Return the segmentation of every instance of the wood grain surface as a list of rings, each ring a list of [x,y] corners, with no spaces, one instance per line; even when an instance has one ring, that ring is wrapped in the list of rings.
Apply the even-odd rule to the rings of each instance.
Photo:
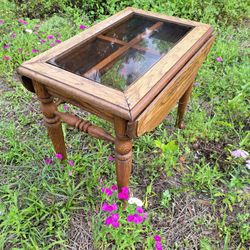
[[[137,130],[136,135],[140,136],[146,132],[153,130],[156,126],[160,124],[165,117],[171,110],[173,107],[183,95],[188,88],[193,82],[200,67],[202,63],[206,57],[214,41],[214,37],[211,37],[203,46],[193,57],[190,61],[174,78],[154,100],[137,119],[137,125],[133,128]]]

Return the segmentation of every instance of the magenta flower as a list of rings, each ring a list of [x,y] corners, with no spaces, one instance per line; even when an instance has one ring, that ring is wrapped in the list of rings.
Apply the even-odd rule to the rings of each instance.
[[[116,203],[115,203],[111,205],[107,204],[108,203],[103,203],[102,206],[102,211],[105,211],[110,213],[118,209],[118,207]]]
[[[4,24],[4,20],[0,19],[0,25]]]
[[[88,28],[84,25],[80,25],[79,28],[82,30],[86,28]]]
[[[61,40],[57,39],[54,41],[57,43],[61,43]]]
[[[4,49],[8,49],[10,46],[10,44],[4,44],[3,47]]]
[[[68,105],[64,105],[63,107],[65,111],[69,110],[69,106]]]
[[[119,189],[118,188],[116,185],[112,185],[111,188],[111,190],[115,191]]]
[[[18,48],[18,52],[22,52],[23,49],[22,48]]]
[[[35,25],[34,28],[35,29],[37,30],[41,27],[39,25]]]
[[[112,215],[107,218],[106,217],[105,224],[107,225],[111,225],[115,228],[118,228],[120,225],[118,221],[119,220],[119,216],[118,214],[114,214]]]
[[[3,56],[3,60],[7,61],[11,60],[11,57],[9,56]]]
[[[223,62],[223,61],[222,57],[217,57],[216,60],[218,62]]]
[[[28,22],[22,19],[20,19],[19,18],[18,23],[25,25],[29,24],[28,23]]]
[[[130,222],[134,222],[135,224],[139,224],[143,222],[144,218],[143,220],[143,216],[142,218],[139,214],[132,214],[127,216],[127,221]]]
[[[155,235],[154,238],[155,241],[161,241],[161,237],[159,235]]]
[[[129,191],[128,187],[122,187],[122,191],[119,193],[118,194],[118,198],[122,200],[128,200],[129,196]]]
[[[106,225],[110,225],[112,222],[113,221],[111,216],[110,215],[107,219],[106,217],[105,223]]]
[[[102,193],[104,193],[108,196],[112,196],[113,193],[111,189],[107,188],[102,188]]]
[[[54,36],[53,35],[49,35],[48,34],[47,39],[50,40],[54,39]]]
[[[121,224],[117,221],[113,221],[112,224],[113,228],[118,228],[120,225]]]
[[[243,150],[240,149],[236,150],[231,152],[231,153],[234,157],[238,158],[241,157],[245,159],[246,158],[249,156],[248,152],[247,152]]]
[[[136,224],[139,224],[143,222],[143,217],[139,216],[141,215],[135,214],[134,213],[134,218],[133,222]]]
[[[45,43],[47,41],[43,39],[42,40],[41,38],[40,43]]]
[[[141,214],[145,212],[144,211],[142,207],[138,207],[137,206],[136,211]]]
[[[45,164],[49,165],[52,164],[52,160],[53,162],[52,158],[50,158],[46,157],[44,160]]]
[[[63,157],[61,153],[56,153],[55,156],[56,158],[61,160]]]
[[[32,51],[30,52],[34,53],[38,53],[40,51],[36,49],[32,49]]]
[[[156,246],[156,250],[162,250],[162,248],[163,250],[162,245],[160,241],[157,241],[155,242]]]
[[[73,160],[69,160],[69,164],[72,168],[74,165],[74,164]]]
[[[53,47],[56,45],[54,43],[50,43],[50,46]]]
[[[16,38],[16,33],[13,33],[9,36],[12,38]]]
[[[133,222],[134,220],[134,215],[132,214],[127,216],[127,221],[129,222]]]
[[[114,221],[118,221],[119,219],[119,214],[114,214],[113,213],[112,218]]]
[[[114,161],[114,157],[110,155],[108,158],[109,161]]]
[[[68,176],[72,176],[73,174],[72,170],[71,172],[70,170],[68,173]]]

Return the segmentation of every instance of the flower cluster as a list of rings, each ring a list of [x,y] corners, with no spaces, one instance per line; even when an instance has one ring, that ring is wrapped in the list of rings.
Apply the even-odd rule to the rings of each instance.
[[[156,250],[162,250],[163,248],[162,249],[161,237],[159,235],[155,235],[154,237]]]
[[[118,193],[118,198],[122,200],[128,200],[129,198],[129,191],[128,187],[122,187],[121,191],[122,192]]]
[[[102,211],[106,211],[110,213],[118,209],[118,207],[116,203],[115,203],[111,205],[107,204],[108,203],[103,203],[102,207]]]
[[[112,225],[113,228],[118,228],[120,226],[119,219],[119,214],[115,214],[117,213],[110,215],[112,216],[107,217],[106,221],[105,219],[105,224],[108,225]]]

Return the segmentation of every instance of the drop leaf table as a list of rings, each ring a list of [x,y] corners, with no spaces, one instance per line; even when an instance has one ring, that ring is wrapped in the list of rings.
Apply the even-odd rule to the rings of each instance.
[[[206,57],[214,41],[213,30],[209,25],[183,19],[153,13],[129,7],[87,29],[81,33],[37,56],[24,63],[18,68],[18,72],[25,87],[36,94],[41,104],[41,110],[44,117],[44,121],[56,152],[63,154],[63,159],[67,158],[61,122],[64,122],[97,138],[115,143],[115,156],[117,180],[119,189],[129,185],[132,161],[132,140],[152,130],[161,123],[174,106],[178,103],[177,126],[183,129],[183,117],[192,90],[192,86],[199,68]],[[112,123],[114,127],[115,137],[89,122],[84,120],[77,116],[66,112],[59,112],[57,106],[65,102],[76,106]]]

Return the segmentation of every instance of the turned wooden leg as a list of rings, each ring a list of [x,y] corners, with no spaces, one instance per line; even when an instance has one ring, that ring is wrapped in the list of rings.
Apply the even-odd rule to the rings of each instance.
[[[131,172],[132,162],[132,140],[126,136],[126,121],[120,118],[115,118],[114,124],[115,126],[116,137],[115,142],[115,155],[116,169],[117,181],[118,189],[120,192],[122,187],[128,187],[129,185],[129,180]]]
[[[50,96],[46,89],[43,85],[36,82],[33,82],[34,88],[40,102],[41,106],[41,110],[44,116],[44,122],[47,128],[48,132],[48,134],[52,142],[55,152],[58,153],[62,154],[63,160],[67,158],[66,150],[65,145],[63,133],[61,125],[61,121],[59,116],[55,114],[57,107],[53,100],[52,96]]]
[[[185,128],[185,125],[183,121],[185,112],[187,107],[190,96],[192,92],[192,89],[193,85],[192,83],[180,99],[178,105],[177,119],[176,124],[177,125],[179,129],[181,129]]]

